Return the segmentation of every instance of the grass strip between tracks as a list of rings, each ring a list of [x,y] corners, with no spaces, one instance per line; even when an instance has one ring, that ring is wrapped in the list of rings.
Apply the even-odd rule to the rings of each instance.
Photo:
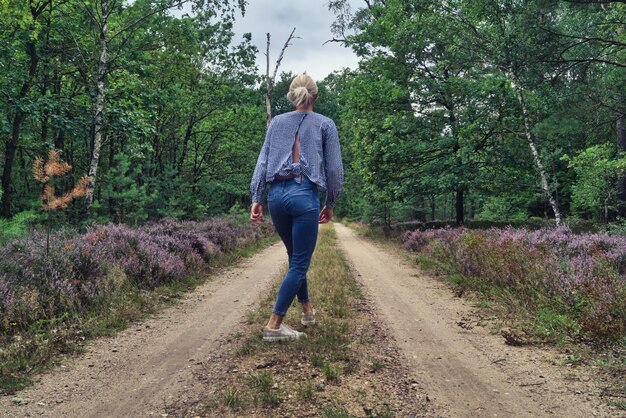
[[[337,247],[335,231],[330,224],[321,227],[317,246],[308,276],[309,292],[317,313],[318,324],[306,328],[299,324],[301,308],[295,301],[288,312],[285,323],[308,334],[308,338],[286,343],[267,343],[262,341],[262,329],[271,313],[281,276],[267,296],[263,297],[260,307],[248,312],[243,326],[227,339],[226,347],[204,362],[196,377],[204,384],[199,397],[181,400],[170,409],[176,416],[313,416],[336,417],[365,416],[378,417],[416,414],[423,415],[428,408],[427,399],[416,382],[411,378],[394,341],[377,318],[341,251]]]

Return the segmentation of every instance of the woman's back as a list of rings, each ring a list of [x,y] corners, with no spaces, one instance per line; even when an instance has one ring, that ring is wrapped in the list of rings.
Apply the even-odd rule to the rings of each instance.
[[[253,177],[252,186],[253,198],[261,200],[258,194],[264,187],[261,183],[271,182],[277,176],[281,177],[293,175],[298,177],[301,173],[318,186],[318,190],[326,190],[330,193],[327,200],[333,205],[343,182],[343,169],[341,163],[341,154],[338,135],[335,124],[330,118],[315,112],[307,112],[293,111],[275,116],[268,128],[265,142],[261,151]],[[298,136],[297,156],[294,158],[293,154],[296,136]]]

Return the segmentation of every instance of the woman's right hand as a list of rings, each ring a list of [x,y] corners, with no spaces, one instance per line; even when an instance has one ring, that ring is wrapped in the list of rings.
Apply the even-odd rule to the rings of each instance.
[[[261,204],[255,201],[252,205],[250,212],[250,219],[253,223],[258,224],[262,223],[263,217],[263,208]]]
[[[320,213],[319,219],[319,223],[322,224],[328,223],[331,220],[333,216],[333,208],[331,207],[324,207]]]

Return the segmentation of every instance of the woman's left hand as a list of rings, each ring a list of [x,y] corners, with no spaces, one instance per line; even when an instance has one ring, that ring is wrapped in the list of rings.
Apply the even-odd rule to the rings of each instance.
[[[324,207],[320,213],[319,219],[319,223],[322,224],[328,223],[332,218],[333,214],[333,208],[325,207]]]

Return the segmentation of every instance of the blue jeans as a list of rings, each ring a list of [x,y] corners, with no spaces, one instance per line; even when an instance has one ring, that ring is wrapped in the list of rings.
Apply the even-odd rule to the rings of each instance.
[[[300,184],[293,179],[271,181],[268,197],[268,205],[273,223],[287,250],[289,262],[289,269],[282,282],[273,312],[283,316],[296,296],[300,302],[307,302],[309,299],[306,276],[316,244],[318,232],[319,210],[320,206],[316,184],[311,181],[304,175]]]

